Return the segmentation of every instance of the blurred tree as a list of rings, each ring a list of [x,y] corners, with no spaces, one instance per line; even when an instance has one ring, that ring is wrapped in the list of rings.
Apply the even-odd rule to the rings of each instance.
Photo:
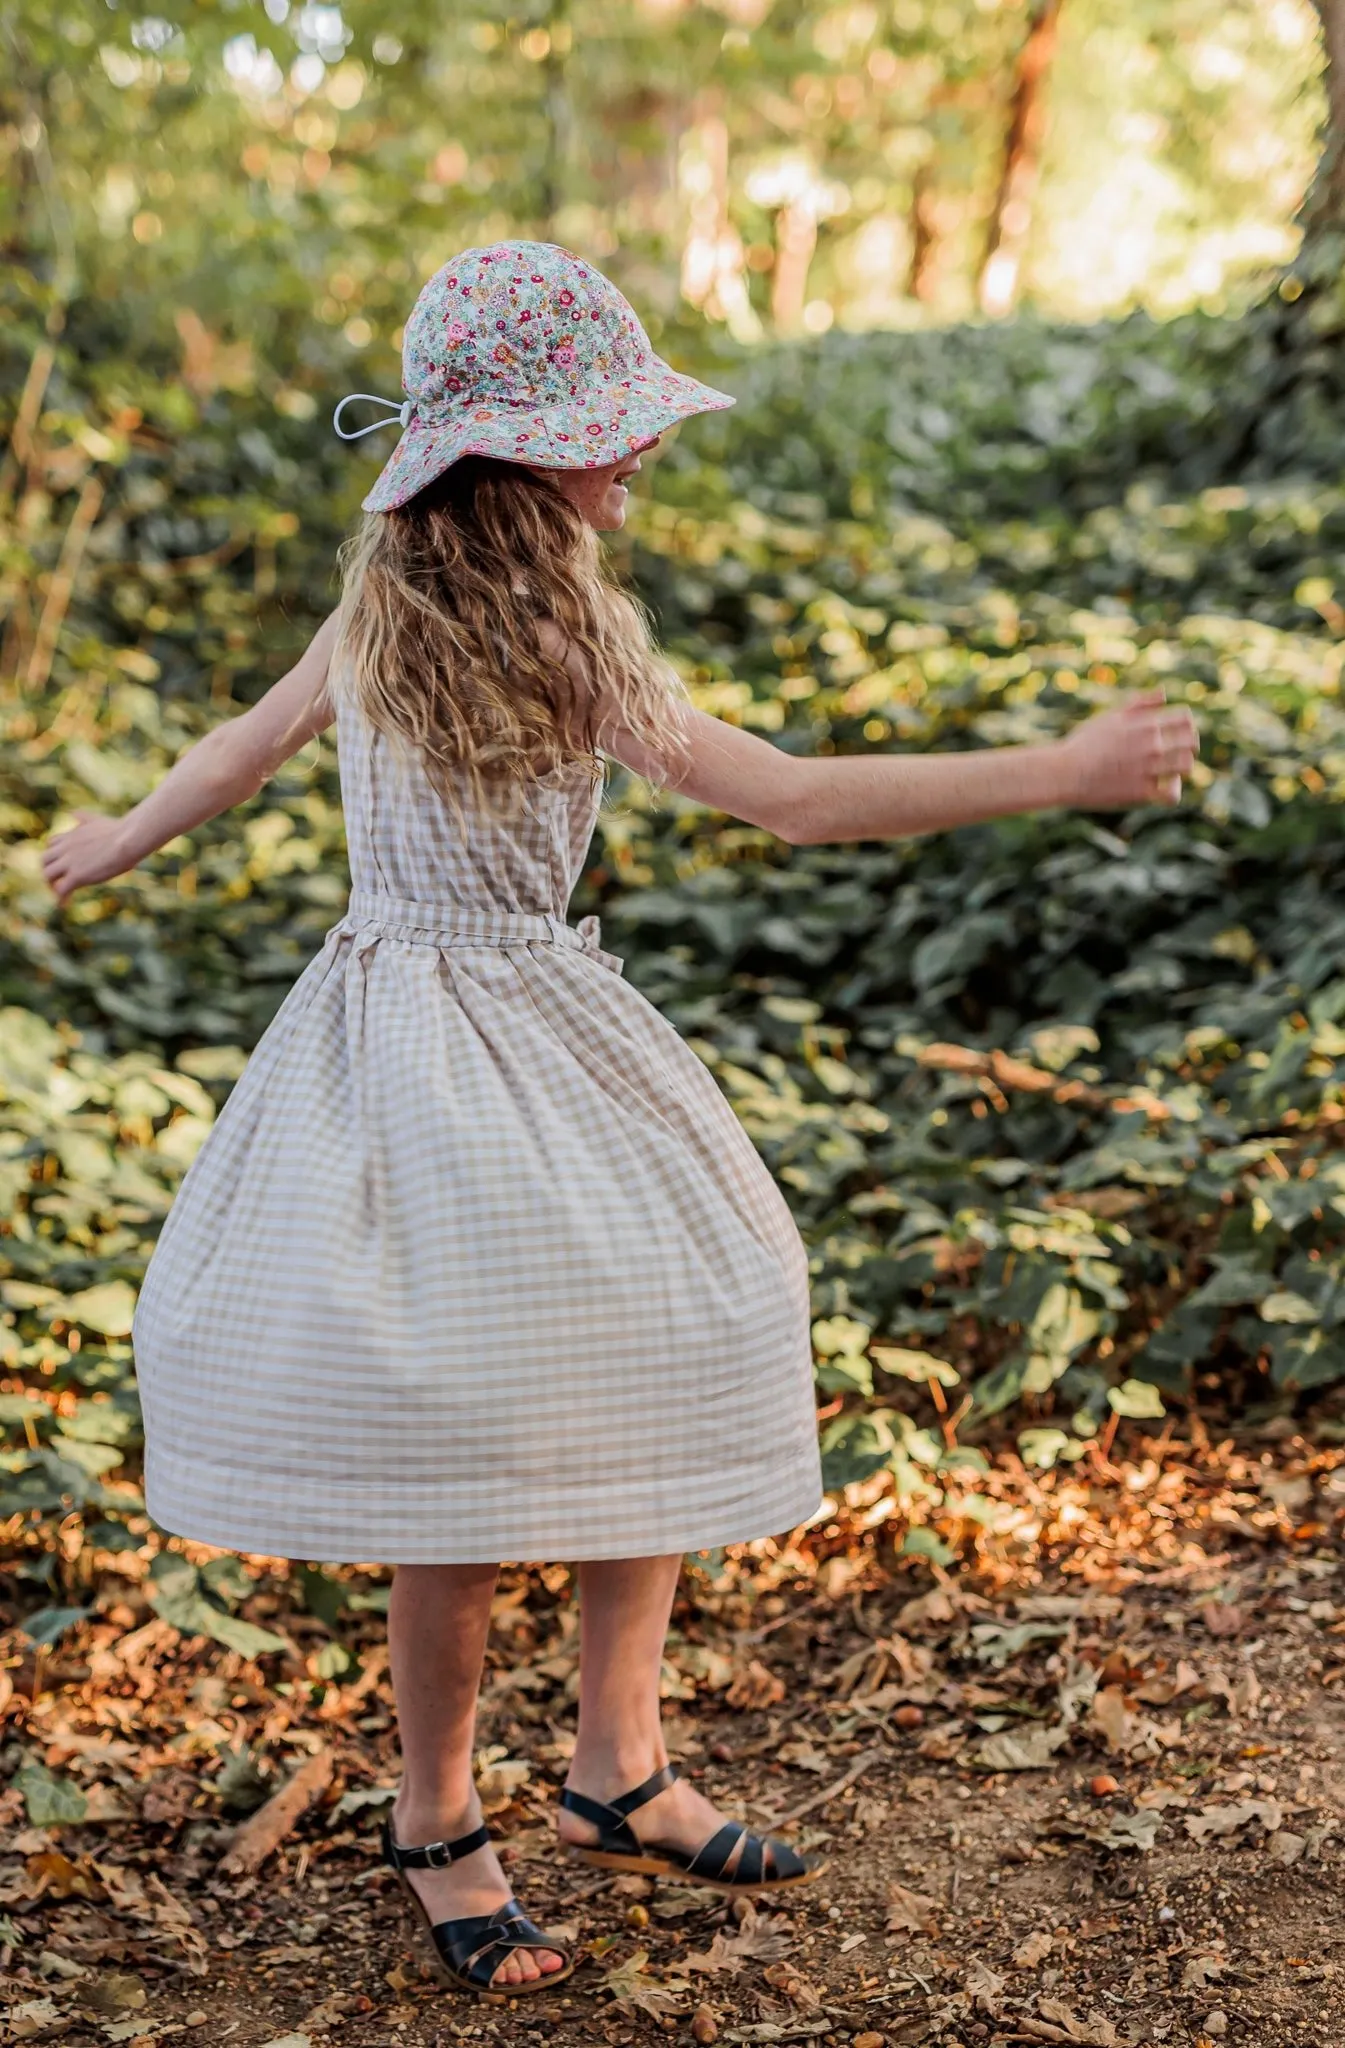
[[[1313,0],[1321,24],[1324,59],[1325,117],[1321,154],[1317,171],[1302,211],[1302,222],[1307,239],[1322,233],[1338,234],[1345,223],[1345,0]]]
[[[977,284],[977,297],[982,311],[995,316],[1009,312],[1015,302],[1022,256],[1031,226],[1033,204],[1039,180],[1046,115],[1046,88],[1058,41],[1061,0],[1034,0],[1026,33],[1017,60],[1001,168]]]

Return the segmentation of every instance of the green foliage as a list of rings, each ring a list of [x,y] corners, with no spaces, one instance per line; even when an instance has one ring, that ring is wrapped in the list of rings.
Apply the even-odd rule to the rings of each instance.
[[[1313,1392],[1345,1378],[1345,1298],[1333,1256],[1345,1207],[1339,1062],[1345,1043],[1340,803],[1345,765],[1336,592],[1345,584],[1345,496],[1310,472],[1182,492],[1153,473],[1105,503],[1103,457],[1148,373],[1118,336],[1021,332],[947,339],[940,467],[917,473],[901,435],[934,404],[935,358],[877,342],[762,360],[731,440],[705,421],[670,452],[623,546],[693,692],[705,706],[797,749],[972,747],[1048,737],[1118,690],[1160,682],[1199,717],[1205,759],[1181,814],[1012,820],[912,844],[786,849],[758,831],[627,784],[606,811],[577,909],[599,908],[634,981],[667,1011],[718,1078],[793,1205],[812,1255],[821,1390],[840,1406],[823,1439],[829,1484],[892,1468],[903,1500],[936,1500],[949,1486],[943,1437],[902,1411],[971,1403],[961,1433],[1015,1411],[1033,1464],[1070,1456],[1113,1415],[1145,1417],[1214,1374],[1234,1400]],[[342,903],[338,797],[331,746],[309,749],[247,810],[175,843],[142,871],[54,915],[37,873],[39,834],[102,778],[114,803],[143,790],[220,709],[188,692],[193,609],[245,610],[236,564],[218,563],[186,603],[181,628],[129,626],[108,584],[91,580],[55,698],[12,698],[2,800],[16,838],[0,883],[0,990],[9,1000],[0,1059],[0,1163],[12,1212],[5,1248],[4,1510],[134,1515],[139,1500],[123,1462],[139,1439],[126,1336],[132,1292],[175,1188],[252,1043]],[[1021,464],[1024,511],[1004,514],[1021,431],[1008,415],[1064,361],[1089,363],[1091,383],[1038,430],[1043,482]],[[222,1641],[265,1635],[227,1610],[242,1588],[155,1585],[155,1607]],[[1236,348],[1226,329],[1162,405],[1200,420],[1209,354]],[[307,505],[291,573],[304,575],[323,517]],[[304,1573],[307,1603],[332,1627],[321,1573]],[[172,489],[179,443],[152,457]],[[1172,372],[1174,337],[1157,335],[1154,358]],[[997,416],[1000,438],[963,429]]]
[[[666,450],[618,551],[700,703],[794,751],[981,747],[1049,737],[1119,689],[1161,683],[1200,719],[1206,760],[1181,814],[1015,820],[909,845],[801,849],[618,780],[575,910],[600,909],[632,979],[666,1010],[719,1080],[793,1205],[811,1255],[828,1484],[893,1472],[899,1501],[979,1517],[967,1433],[1011,1424],[1029,1465],[1076,1459],[1096,1433],[1215,1387],[1235,1403],[1316,1393],[1345,1379],[1345,1299],[1334,1256],[1345,1209],[1341,837],[1345,505],[1336,456],[1344,402],[1326,238],[1279,298],[1243,318],[955,330],[746,352],[698,337],[695,364],[741,393],[737,411],[697,422]],[[315,85],[259,97],[219,86],[225,44],[246,34],[290,64],[296,32],[259,8],[165,10],[171,44],[76,0],[58,21],[25,7],[4,147],[15,153],[0,380],[16,442],[4,474],[0,927],[0,1517],[51,1528],[73,1509],[111,1556],[139,1547],[138,1422],[129,1337],[134,1292],[174,1192],[247,1054],[344,902],[341,817],[331,744],[310,747],[253,803],[57,916],[39,877],[40,840],[77,807],[131,804],[196,736],[264,688],[330,605],[333,556],[372,465],[334,444],[324,420],[340,391],[389,381],[392,337],[426,258],[477,234],[538,225],[557,165],[533,119],[549,74],[522,46],[529,26],[481,8],[412,35],[379,6],[353,7]],[[880,78],[868,61],[897,19],[860,33],[859,10],[777,9],[752,58],[856,201],[820,238],[817,275],[831,291],[863,214],[906,204],[915,156],[859,189],[889,140],[870,93],[842,120],[843,77]],[[598,8],[565,89],[610,117],[573,175],[569,235],[604,254],[645,307],[666,272],[673,218],[636,178],[610,219],[593,207],[607,170],[663,136],[663,109],[610,90],[627,73]],[[287,1646],[241,1614],[246,1581],[165,1552],[146,1587],[156,1613],[251,1656]],[[683,70],[744,63],[712,8],[687,6],[675,27]],[[983,187],[989,145],[945,106],[938,137],[945,183]],[[978,6],[952,86],[1005,69],[1013,24]],[[35,1630],[54,1643],[82,1595],[46,1555]],[[485,141],[482,70],[517,114],[517,147]],[[305,1604],[333,1632],[341,1589],[305,1566]],[[445,79],[461,97],[464,170],[447,175]],[[928,10],[906,8],[902,64],[931,58]],[[673,349],[693,350],[668,293],[650,316]],[[773,224],[734,189],[741,234],[769,240]],[[770,95],[732,102],[734,122],[772,121]],[[1228,107],[1210,85],[1201,118],[1222,126]],[[348,1652],[334,1639],[317,1653],[334,1677]],[[1255,9],[1226,14],[1252,49]]]

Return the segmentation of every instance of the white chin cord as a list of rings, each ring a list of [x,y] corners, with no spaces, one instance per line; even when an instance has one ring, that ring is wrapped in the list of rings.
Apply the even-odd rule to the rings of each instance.
[[[376,394],[357,393],[347,395],[338,403],[333,416],[333,427],[338,436],[345,441],[353,441],[382,428],[397,424],[404,430],[410,423],[414,408],[412,400],[407,399],[403,402],[393,401]],[[353,431],[345,431],[341,424],[342,413],[349,404],[364,401],[387,408],[388,416]]]

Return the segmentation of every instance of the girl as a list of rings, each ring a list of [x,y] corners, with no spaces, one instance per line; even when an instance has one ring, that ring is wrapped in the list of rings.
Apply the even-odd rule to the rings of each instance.
[[[595,919],[568,927],[565,909],[594,825],[605,753],[639,773],[796,843],[884,839],[1046,806],[1176,802],[1195,747],[1190,717],[1148,697],[1093,717],[1060,742],[939,758],[799,759],[689,708],[630,600],[604,579],[595,533],[619,528],[638,459],[673,422],[732,402],[659,361],[627,301],[598,273],[559,247],[521,241],[466,252],[430,279],[406,327],[401,441],[367,499],[338,611],[265,699],[191,748],[152,795],[119,820],[83,816],[44,856],[58,898],[113,876],[259,789],[286,759],[336,719],[353,885],[348,911],[279,1011],[182,1186],[148,1272],[134,1334],[147,1423],[147,1504],[161,1526],[204,1544],[310,1559],[396,1562],[388,1630],[405,1770],[383,1851],[411,1895],[444,1979],[474,1989],[545,1990],[570,1970],[569,1952],[523,1916],[490,1846],[471,1780],[475,1703],[498,1559],[579,1559],[582,1670],[577,1742],[559,1819],[560,1839],[588,1863],[758,1892],[814,1874],[794,1850],[727,1822],[669,1768],[659,1726],[659,1662],[682,1554],[796,1527],[820,1504],[805,1258],[787,1208],[710,1076],[601,949]]]

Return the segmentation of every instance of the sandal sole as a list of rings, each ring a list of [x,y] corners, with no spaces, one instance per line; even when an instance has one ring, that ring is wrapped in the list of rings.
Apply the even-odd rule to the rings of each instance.
[[[514,1983],[479,1985],[455,1973],[444,1961],[433,1938],[432,1924],[421,1900],[402,1872],[396,1872],[398,1881],[429,1949],[431,1964],[436,1976],[444,1986],[479,1998],[527,1996],[549,1990],[574,1974],[576,1963],[572,1959],[561,1970],[542,1974],[537,1979]],[[559,1945],[552,1952],[565,1953]]]
[[[813,1882],[823,1874],[825,1863],[819,1864],[795,1877],[762,1881],[754,1884],[737,1883],[727,1880],[699,1876],[665,1859],[651,1856],[637,1857],[624,1856],[618,1853],[587,1849],[580,1845],[566,1844],[566,1852],[571,1859],[589,1867],[654,1878],[661,1876],[671,1877],[701,1888],[710,1889],[727,1896],[754,1895],[801,1887]]]

